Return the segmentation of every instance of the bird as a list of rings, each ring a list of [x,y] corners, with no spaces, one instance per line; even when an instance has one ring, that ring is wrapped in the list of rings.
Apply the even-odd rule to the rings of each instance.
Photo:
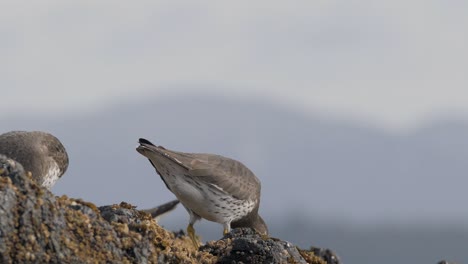
[[[40,185],[50,190],[61,176],[65,173],[68,167],[69,161],[68,155],[64,146],[56,137],[46,132],[38,131],[11,131],[0,135],[0,153],[20,163],[26,171],[31,173],[34,180]]]
[[[198,249],[199,243],[195,234],[194,223],[199,220],[204,219],[222,224],[224,236],[230,232],[231,228],[244,227],[252,228],[262,235],[268,235],[268,229],[265,222],[258,213],[260,201],[261,183],[251,170],[240,162],[233,159],[213,154],[187,153],[170,150],[161,146],[157,146],[143,138],[139,138],[139,145],[136,150],[148,159],[167,187],[187,210],[190,217],[187,232],[194,246]]]
[[[150,209],[145,209],[141,211],[143,211],[150,214],[154,219],[157,223],[161,217],[166,214],[175,209],[178,204],[179,204],[179,200],[173,200],[171,201],[158,206],[154,207]]]

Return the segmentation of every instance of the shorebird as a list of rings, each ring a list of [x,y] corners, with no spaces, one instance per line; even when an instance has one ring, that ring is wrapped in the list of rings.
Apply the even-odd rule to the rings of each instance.
[[[178,199],[186,209],[190,216],[187,232],[195,247],[199,248],[199,243],[195,235],[194,223],[202,218],[223,224],[223,234],[229,233],[231,228],[242,227],[251,227],[264,236],[268,234],[267,226],[258,213],[260,198],[261,185],[259,179],[244,165],[238,161],[218,155],[210,154],[186,153],[170,150],[160,146],[156,146],[146,139],[140,138],[137,151],[148,159],[167,187]]]
[[[0,153],[20,163],[24,169],[32,174],[32,178],[39,184],[50,190],[59,178],[64,174],[68,167],[69,162],[67,153],[64,147],[56,137],[48,133],[39,131],[25,132],[27,131],[12,131],[0,135]]]

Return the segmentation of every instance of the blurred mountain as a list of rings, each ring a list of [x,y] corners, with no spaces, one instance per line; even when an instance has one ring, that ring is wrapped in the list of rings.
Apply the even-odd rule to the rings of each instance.
[[[355,223],[365,227],[374,223],[384,224],[405,223],[426,224],[431,227],[425,231],[442,232],[439,251],[440,259],[433,259],[432,264],[445,257],[443,253],[455,248],[445,242],[452,240],[450,234],[460,234],[456,243],[462,240],[468,243],[467,232],[468,211],[466,207],[468,179],[468,122],[448,120],[437,121],[405,134],[394,134],[359,123],[310,115],[264,102],[228,99],[221,97],[185,96],[147,98],[143,100],[122,102],[91,114],[71,114],[59,113],[49,116],[32,115],[20,117],[0,117],[2,132],[13,130],[43,130],[53,133],[63,142],[69,153],[71,163],[68,172],[54,188],[55,193],[88,200],[103,205],[127,201],[142,208],[149,207],[168,201],[174,197],[165,187],[147,160],[135,151],[138,138],[143,137],[171,149],[189,152],[217,153],[240,160],[255,172],[262,182],[261,214],[273,224],[271,234],[295,234],[288,239],[336,249],[346,263],[353,263],[350,252],[368,254],[347,249],[360,236],[379,252],[383,252],[399,241],[399,236],[384,246],[374,241],[396,232],[385,230],[360,230],[346,227],[346,223]],[[424,230],[411,233],[411,225],[400,232],[402,240],[428,243]],[[168,223],[184,223],[175,228],[184,228],[188,216],[181,208],[168,218]],[[445,226],[457,223],[456,232],[443,232]],[[221,230],[220,226],[202,224],[200,228]],[[315,226],[328,231],[322,236],[316,235],[319,231]],[[370,263],[386,263],[380,258]],[[461,253],[464,258],[468,261],[468,253]],[[95,175],[108,175],[98,179]]]

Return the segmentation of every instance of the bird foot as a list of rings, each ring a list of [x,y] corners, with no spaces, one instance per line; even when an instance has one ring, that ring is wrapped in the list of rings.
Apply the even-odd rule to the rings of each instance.
[[[195,248],[197,251],[200,246],[200,242],[197,236],[196,236],[194,228],[192,224],[189,224],[187,228],[187,232]]]

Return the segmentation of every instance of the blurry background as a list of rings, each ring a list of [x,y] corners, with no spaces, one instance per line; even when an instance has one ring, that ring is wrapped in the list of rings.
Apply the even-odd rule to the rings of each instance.
[[[57,136],[67,148],[71,162],[68,172],[53,189],[54,194],[86,199],[100,206],[126,201],[145,209],[174,199],[148,161],[135,151],[138,138],[143,137],[174,150],[215,153],[241,160],[262,180],[261,214],[269,225],[271,234],[306,248],[311,245],[331,248],[347,263],[435,263],[439,260],[468,261],[467,159],[468,155],[468,41],[466,1],[311,1],[275,3],[271,2],[157,2],[82,1],[0,2],[0,133],[12,130],[45,130]],[[161,224],[172,230],[185,229],[189,215],[180,207],[162,220]],[[205,240],[220,238],[222,226],[202,220],[195,228]]]

